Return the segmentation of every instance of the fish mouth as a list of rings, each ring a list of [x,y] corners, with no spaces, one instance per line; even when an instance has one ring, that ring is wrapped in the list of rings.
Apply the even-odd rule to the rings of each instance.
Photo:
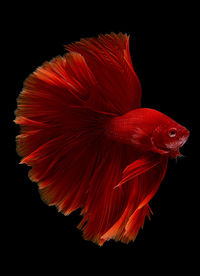
[[[175,148],[171,149],[173,148],[170,149],[165,147],[156,146],[157,150],[157,152],[160,152],[158,153],[163,154],[169,157],[174,158],[181,157],[182,155],[180,152],[180,147]]]
[[[167,142],[163,147],[161,146],[154,145],[164,154],[167,154],[169,157],[176,158],[179,156],[181,157],[182,155],[180,152],[180,148],[185,144],[188,139],[189,135],[190,134],[188,130],[186,128],[187,132],[185,132],[185,135],[181,137],[178,141],[170,143],[167,144]]]

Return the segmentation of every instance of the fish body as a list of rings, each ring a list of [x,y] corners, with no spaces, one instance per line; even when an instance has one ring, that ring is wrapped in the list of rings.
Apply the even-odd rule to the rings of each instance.
[[[156,110],[147,108],[140,108],[129,112],[122,116],[112,119],[107,126],[106,130],[110,138],[120,142],[129,144],[135,147],[135,151],[139,151],[142,153],[148,152],[152,152],[171,157],[175,157],[179,156],[178,150],[187,140],[189,135],[189,131],[184,127],[177,123],[173,120],[164,114]]]
[[[45,63],[26,79],[23,89],[19,96],[15,122],[21,126],[21,132],[17,137],[17,151],[22,158],[21,163],[25,163],[30,167],[29,176],[32,181],[37,182],[42,199],[49,205],[55,205],[59,211],[66,215],[80,208],[83,219],[77,227],[83,231],[83,237],[96,243],[102,245],[110,239],[127,243],[134,240],[143,224],[146,216],[150,217],[151,211],[149,202],[157,191],[165,175],[169,158],[175,158],[180,155],[179,149],[188,139],[189,131],[161,112],[151,109],[141,107],[141,84],[133,68],[129,50],[129,36],[121,33],[117,34],[112,33],[108,35],[101,35],[97,38],[84,39],[66,46],[68,52],[64,57],[59,56]]]

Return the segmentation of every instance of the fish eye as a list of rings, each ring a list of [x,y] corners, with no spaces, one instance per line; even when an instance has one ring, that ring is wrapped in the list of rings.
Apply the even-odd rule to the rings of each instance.
[[[170,129],[168,133],[169,137],[171,137],[171,138],[176,136],[176,129],[172,128],[174,129]]]

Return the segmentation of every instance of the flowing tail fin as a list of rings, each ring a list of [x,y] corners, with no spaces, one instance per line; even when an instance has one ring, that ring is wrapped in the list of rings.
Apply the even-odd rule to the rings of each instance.
[[[141,90],[139,81],[132,67],[128,45],[129,37],[120,33],[119,35],[112,34],[86,41],[68,46],[71,52],[62,57],[58,56],[49,62],[46,62],[26,79],[23,90],[19,96],[15,122],[21,126],[21,133],[17,137],[17,151],[22,158],[21,163],[25,163],[33,168],[28,172],[31,179],[38,184],[42,199],[48,204],[57,206],[58,210],[67,215],[77,208],[82,208],[83,221],[80,225],[83,229],[85,238],[90,239],[98,243],[102,234],[119,218],[126,203],[126,187],[122,188],[122,192],[114,191],[114,187],[120,180],[122,171],[127,165],[129,161],[129,151],[125,145],[118,145],[106,138],[104,132],[104,125],[107,120],[140,106]]]

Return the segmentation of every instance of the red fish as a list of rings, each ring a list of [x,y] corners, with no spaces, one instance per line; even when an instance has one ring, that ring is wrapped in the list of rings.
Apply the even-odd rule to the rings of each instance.
[[[32,167],[29,173],[30,179],[38,184],[42,199],[49,205],[55,205],[59,211],[66,215],[80,208],[83,219],[78,226],[83,232],[84,239],[89,240],[101,245],[110,239],[119,240],[125,243],[135,239],[138,232],[143,225],[146,216],[150,216],[151,211],[149,202],[157,191],[166,172],[168,159],[180,156],[179,149],[188,139],[189,133],[187,129],[159,111],[141,107],[141,84],[133,68],[129,50],[129,36],[121,33],[117,34],[112,33],[108,35],[101,35],[97,38],[82,39],[81,41],[66,46],[68,52],[64,57],[59,56],[45,63],[26,79],[23,90],[19,95],[15,122],[21,126],[21,133],[17,137],[17,150],[22,159],[21,163],[25,163]]]

